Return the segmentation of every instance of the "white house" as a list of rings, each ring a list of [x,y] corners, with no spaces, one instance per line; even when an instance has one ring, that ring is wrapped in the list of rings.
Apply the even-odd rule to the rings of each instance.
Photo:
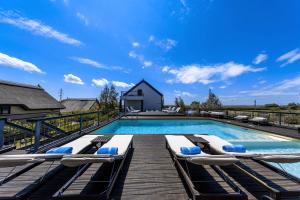
[[[142,80],[126,92],[122,92],[120,100],[122,101],[120,103],[124,111],[126,107],[132,106],[135,110],[136,109],[143,111],[152,110],[157,110],[161,111],[161,110],[163,106],[163,100],[164,102],[163,94],[156,89],[146,81]]]

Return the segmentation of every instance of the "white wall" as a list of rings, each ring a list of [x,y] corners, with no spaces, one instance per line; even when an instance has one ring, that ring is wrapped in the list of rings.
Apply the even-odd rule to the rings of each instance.
[[[146,84],[143,81],[141,84],[137,86],[134,90],[129,93],[128,95],[137,95],[137,90],[141,89],[143,91],[144,97],[144,111],[149,110],[161,110],[162,104],[162,97],[154,90]],[[128,100],[127,102],[129,102]]]

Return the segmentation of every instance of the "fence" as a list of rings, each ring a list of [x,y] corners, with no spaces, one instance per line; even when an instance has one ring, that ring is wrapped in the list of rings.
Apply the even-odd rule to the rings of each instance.
[[[63,116],[43,118],[20,120],[14,120],[8,121],[4,118],[0,119],[0,149],[5,146],[12,146],[17,149],[26,149],[30,151],[36,151],[40,145],[56,140],[59,138],[65,137],[73,133],[78,132],[80,133],[84,130],[93,127],[97,127],[106,122],[116,117],[120,114],[118,110],[111,110],[109,111],[101,111],[68,115]]]
[[[267,118],[270,124],[272,124],[280,126],[295,128],[299,126],[300,126],[300,113],[279,112],[259,111],[234,111],[228,110],[225,112],[227,112],[229,117],[233,117],[239,115],[245,115],[251,117],[251,118],[256,117],[263,117]]]

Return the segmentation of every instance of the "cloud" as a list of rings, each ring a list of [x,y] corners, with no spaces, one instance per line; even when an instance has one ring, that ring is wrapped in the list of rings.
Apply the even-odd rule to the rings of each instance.
[[[233,62],[228,62],[228,63],[212,65],[199,65],[197,64],[184,66],[178,69],[165,68],[165,73],[167,73],[171,74],[175,76],[174,82],[179,82],[185,84],[201,83],[206,85],[207,84],[219,81],[225,81],[231,78],[236,77],[245,73],[252,72],[259,72],[264,70],[266,68],[254,68],[251,66],[240,64]]]
[[[189,92],[184,91],[174,90],[174,93],[176,97],[195,97],[195,95],[194,95]]]
[[[300,75],[297,76],[291,79],[287,79],[275,84],[269,85],[257,90],[250,90],[240,91],[240,94],[245,94],[249,96],[277,96],[294,95],[298,95],[300,91]]]
[[[153,62],[148,60],[145,60],[144,56],[136,53],[134,51],[130,51],[128,54],[128,56],[137,60],[141,63],[142,67],[142,68],[146,68],[152,66],[153,64]]]
[[[177,45],[177,41],[169,38],[161,40],[157,39],[152,35],[150,35],[148,40],[151,44],[152,43],[157,46],[166,51],[169,51],[170,50]]]
[[[285,63],[281,64],[281,67],[283,67],[289,64],[291,64],[300,59],[300,52],[298,48],[296,49],[295,49],[284,54],[279,57],[278,57],[276,61],[279,62],[283,62]]]
[[[83,85],[84,83],[79,77],[72,74],[66,74],[68,75],[64,75],[64,81],[68,83],[79,84],[79,85]]]
[[[133,41],[132,46],[136,48],[141,46],[140,45],[138,42],[134,42]]]
[[[76,15],[80,20],[81,21],[87,26],[89,25],[89,21],[86,16],[79,12],[77,12]]]
[[[225,85],[223,85],[218,88],[223,89],[224,89],[228,87]]]
[[[145,61],[144,60],[143,65],[144,68],[152,66],[153,63],[150,61]]]
[[[101,79],[92,79],[93,84],[100,87],[104,87],[104,86],[109,84],[109,81],[107,79],[103,78]]]
[[[100,63],[94,60],[88,58],[78,57],[71,57],[71,59],[78,62],[82,64],[90,65],[95,67],[100,68],[108,69],[109,68]]]
[[[165,66],[162,68],[162,72],[167,72],[171,69],[170,68],[169,66]]]
[[[125,88],[131,87],[135,85],[132,83],[129,84],[124,82],[118,81],[111,81],[111,82],[104,78],[100,78],[102,79],[92,79],[92,83],[94,83],[91,85],[95,85],[100,87],[104,87],[104,86],[109,84],[110,83],[116,87]]]
[[[48,38],[52,38],[64,43],[77,46],[84,44],[80,41],[71,37],[64,33],[62,33],[56,30],[50,26],[44,24],[36,20],[29,19],[24,17],[22,17],[18,14],[12,11],[8,11],[10,12],[0,12],[0,23],[3,23],[11,25],[28,31],[34,34],[42,36]]]
[[[268,56],[267,54],[263,53],[259,54],[258,54],[253,61],[253,64],[257,64],[255,65],[259,64],[264,61],[267,60]]]
[[[123,88],[127,88],[132,87],[135,85],[132,83],[129,84],[124,82],[118,81],[112,81],[112,84],[117,87]]]
[[[4,65],[10,67],[23,70],[29,72],[30,72],[45,73],[35,65],[29,62],[7,55],[0,52],[0,65]]]

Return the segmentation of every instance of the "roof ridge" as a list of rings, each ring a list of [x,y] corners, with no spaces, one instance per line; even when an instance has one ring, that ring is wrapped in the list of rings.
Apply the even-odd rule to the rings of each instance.
[[[28,84],[20,83],[11,81],[1,80],[0,79],[0,84],[9,85],[13,86],[26,88],[37,89],[44,90],[41,86],[37,85],[39,86]]]

